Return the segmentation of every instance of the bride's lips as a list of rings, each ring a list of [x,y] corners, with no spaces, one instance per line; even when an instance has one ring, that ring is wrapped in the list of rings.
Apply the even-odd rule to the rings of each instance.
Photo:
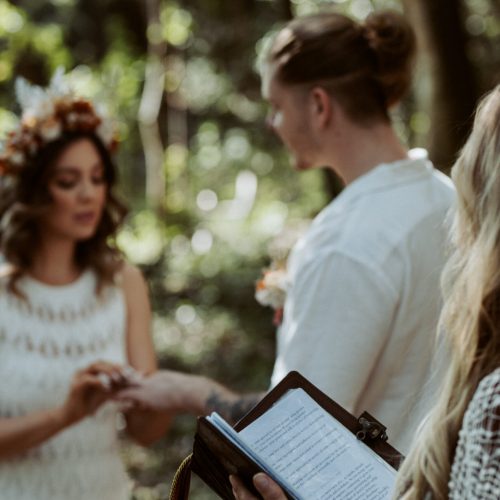
[[[73,218],[76,222],[80,224],[89,225],[94,223],[96,219],[96,213],[94,212],[83,212],[75,215]]]

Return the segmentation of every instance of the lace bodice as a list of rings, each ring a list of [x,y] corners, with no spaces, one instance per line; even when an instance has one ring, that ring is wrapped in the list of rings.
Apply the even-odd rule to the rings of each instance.
[[[117,287],[107,287],[99,299],[95,293],[96,278],[93,272],[87,271],[75,282],[66,286],[49,286],[26,277],[20,280],[19,287],[27,298],[26,302],[7,291],[5,282],[0,282],[0,405],[0,418],[14,417],[60,405],[65,400],[73,373],[97,360],[125,363],[125,322],[126,314],[122,290]],[[2,500],[122,500],[128,499],[128,480],[119,456],[116,428],[116,406],[108,402],[95,415],[60,433],[40,446],[12,459],[0,461],[0,496]]]
[[[449,486],[449,499],[454,500],[500,500],[500,367],[481,381],[466,411],[457,446]]]

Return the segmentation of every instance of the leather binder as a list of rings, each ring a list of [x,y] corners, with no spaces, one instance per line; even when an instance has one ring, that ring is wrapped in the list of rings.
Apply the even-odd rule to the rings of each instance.
[[[199,417],[194,442],[190,466],[193,471],[213,490],[222,498],[226,500],[233,500],[232,489],[228,479],[229,474],[237,474],[254,494],[259,497],[252,484],[252,476],[260,471],[260,467],[256,464],[231,442],[205,417]],[[291,372],[233,427],[236,431],[240,431],[263,414],[290,389],[301,388],[338,421],[367,445],[396,470],[404,457],[387,442],[387,437],[384,426],[365,411],[358,419],[327,396],[301,375],[297,372]],[[172,488],[171,498],[179,499],[187,497],[187,493],[178,493],[185,487],[176,479]],[[189,490],[189,479],[183,479]]]

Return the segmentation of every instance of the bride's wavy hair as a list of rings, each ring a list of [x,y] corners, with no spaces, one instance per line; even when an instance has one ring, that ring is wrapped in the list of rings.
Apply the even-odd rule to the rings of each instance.
[[[458,204],[452,236],[454,249],[443,274],[443,287],[445,303],[441,317],[441,331],[445,332],[451,349],[451,359],[444,386],[437,404],[423,425],[413,448],[404,462],[400,472],[396,498],[409,499],[423,499],[429,492],[434,500],[444,500],[448,498],[448,484],[459,433],[467,407],[481,379],[500,366],[500,85],[483,99],[478,108],[472,132],[452,170],[452,177],[457,188]]]
[[[95,134],[82,132],[64,132],[60,138],[47,144],[20,172],[13,176],[0,177],[0,252],[10,266],[8,284],[10,291],[19,294],[15,285],[17,281],[31,266],[38,247],[40,220],[52,202],[48,187],[54,164],[68,146],[78,140],[87,139],[96,147],[103,165],[107,190],[106,201],[100,221],[93,236],[88,239],[77,243],[75,257],[77,265],[82,269],[91,268],[96,272],[98,280],[98,292],[105,285],[113,282],[116,272],[122,267],[122,256],[115,244],[114,238],[118,229],[127,213],[127,209],[118,199],[113,192],[116,182],[117,172],[109,151]]]

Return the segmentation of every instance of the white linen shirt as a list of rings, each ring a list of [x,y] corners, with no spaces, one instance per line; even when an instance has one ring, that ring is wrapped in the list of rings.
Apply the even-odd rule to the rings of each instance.
[[[436,342],[436,327],[441,305],[440,276],[445,259],[446,236],[445,219],[454,198],[454,190],[450,179],[438,171],[421,156],[378,166],[354,181],[315,218],[307,232],[295,245],[288,261],[289,287],[285,304],[283,322],[278,332],[277,356],[271,382],[274,387],[290,370],[297,370],[350,412],[357,416],[366,410],[387,426],[390,443],[405,454],[413,433],[428,407],[436,382],[429,379]]]

